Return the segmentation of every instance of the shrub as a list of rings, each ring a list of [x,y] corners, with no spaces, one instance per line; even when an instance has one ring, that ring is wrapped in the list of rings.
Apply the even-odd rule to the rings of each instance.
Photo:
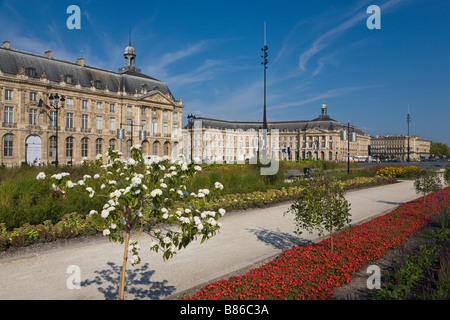
[[[416,177],[421,173],[421,169],[419,167],[415,166],[391,166],[389,167],[384,167],[378,170],[376,174],[384,175],[388,177],[407,178],[412,178]]]

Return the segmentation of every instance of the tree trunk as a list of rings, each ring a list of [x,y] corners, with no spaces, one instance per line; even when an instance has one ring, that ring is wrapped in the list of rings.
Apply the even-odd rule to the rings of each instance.
[[[333,252],[333,232],[331,227],[330,232],[330,240],[331,248],[331,252]]]
[[[130,228],[126,227],[126,233],[124,250],[123,263],[121,276],[120,280],[119,297],[120,300],[124,300],[124,292],[125,282],[126,268],[128,252],[128,248],[130,236]]]

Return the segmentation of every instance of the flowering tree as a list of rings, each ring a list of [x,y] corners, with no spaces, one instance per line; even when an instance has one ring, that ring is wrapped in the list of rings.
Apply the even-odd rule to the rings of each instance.
[[[157,252],[161,250],[164,261],[170,258],[179,250],[185,247],[199,236],[202,242],[214,236],[219,230],[221,225],[217,220],[226,213],[222,208],[217,211],[200,211],[200,202],[212,195],[215,190],[201,189],[196,193],[188,193],[186,186],[190,179],[202,168],[194,163],[186,163],[183,158],[173,161],[167,157],[158,159],[154,161],[144,160],[140,146],[132,146],[130,159],[124,160],[121,153],[109,149],[107,163],[104,166],[101,154],[93,161],[84,160],[82,165],[90,167],[94,176],[86,175],[80,180],[76,182],[71,181],[69,173],[59,173],[49,177],[53,184],[53,188],[64,195],[72,190],[81,190],[88,193],[90,197],[101,197],[104,201],[103,209],[99,212],[92,210],[89,214],[95,222],[96,227],[111,241],[124,243],[124,253],[119,292],[119,297],[122,301],[124,297],[125,271],[129,252],[131,255],[130,264],[135,265],[140,263],[139,251],[140,246],[137,240],[131,242],[130,235],[132,230],[139,227],[154,239],[149,249]],[[39,173],[36,179],[46,179],[45,173]],[[223,189],[223,184],[215,183],[215,189],[219,190]],[[174,208],[175,202],[185,204],[179,208]]]

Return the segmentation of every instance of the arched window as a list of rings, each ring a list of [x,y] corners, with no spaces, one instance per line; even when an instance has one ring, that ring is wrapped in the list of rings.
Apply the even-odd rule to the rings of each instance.
[[[103,139],[99,138],[97,139],[96,140],[96,144],[95,142],[96,150],[95,148],[96,152],[96,155],[102,155],[102,140]]]
[[[73,137],[67,137],[66,140],[66,157],[73,157]]]
[[[115,150],[116,142],[116,140],[115,139],[111,139],[109,142],[109,148],[112,148],[110,149]]]
[[[131,140],[127,140],[126,145],[126,153],[127,157],[131,157],[131,152],[132,142]]]
[[[49,140],[49,156],[51,157],[55,157],[56,155],[57,141],[56,136],[51,136]]]
[[[11,134],[5,134],[3,140],[4,138],[4,156],[10,157],[13,156],[13,135]]]
[[[153,150],[152,151],[153,155],[158,155],[159,143],[160,142],[155,141],[153,144],[153,148],[152,148]]]
[[[170,147],[170,143],[169,142],[165,142],[167,143],[164,143],[164,156],[168,156],[169,154]]]
[[[81,157],[88,157],[88,139],[89,138],[85,137],[81,139]]]

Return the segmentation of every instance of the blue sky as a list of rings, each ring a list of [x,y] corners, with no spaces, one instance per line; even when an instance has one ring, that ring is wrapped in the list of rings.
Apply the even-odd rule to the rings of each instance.
[[[303,0],[252,1],[248,0],[202,0],[180,1],[168,0],[138,1],[42,1],[0,0],[0,41],[10,40],[12,48],[41,54],[52,49],[54,57],[75,62],[82,49],[86,64],[115,71],[123,65],[123,52],[128,43],[130,29],[133,44],[137,54],[136,65],[142,72],[167,83],[176,98],[181,97],[185,106],[184,119],[190,113],[200,116],[231,120],[262,121],[263,97],[263,72],[261,50],[264,44],[264,21],[267,23],[268,66],[267,75],[267,118],[272,121],[313,119],[319,115],[322,103],[327,103],[329,115],[337,121],[350,122],[372,135],[407,134],[406,115],[409,107],[411,115],[410,134],[450,145],[450,1],[398,0],[345,1]],[[66,26],[68,5],[79,5],[81,12],[81,30],[69,30]],[[368,30],[365,22],[371,15],[365,12],[370,4],[381,7],[381,29]]]

